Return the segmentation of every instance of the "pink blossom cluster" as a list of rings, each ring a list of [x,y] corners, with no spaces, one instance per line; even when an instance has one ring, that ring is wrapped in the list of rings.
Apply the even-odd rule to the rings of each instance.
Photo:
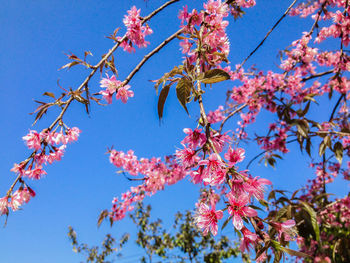
[[[209,139],[216,151],[210,150],[205,146],[209,143],[205,133],[200,129],[191,130],[187,127],[184,131],[186,135],[182,141],[183,149],[175,151],[175,158],[167,157],[164,163],[158,158],[146,159],[144,158],[138,159],[131,150],[127,153],[114,150],[110,151],[110,162],[135,178],[130,180],[142,180],[142,184],[132,188],[127,192],[122,195],[121,199],[115,198],[113,202],[112,210],[109,216],[114,220],[118,220],[124,218],[126,213],[132,209],[134,203],[141,200],[147,195],[152,195],[166,186],[175,183],[189,175],[194,183],[198,183],[218,189],[228,200],[227,205],[229,217],[231,215],[233,224],[237,230],[242,230],[243,233],[248,233],[242,219],[257,216],[257,212],[253,208],[249,207],[250,201],[253,197],[260,201],[264,196],[265,186],[272,183],[268,180],[250,176],[246,171],[238,172],[237,164],[243,161],[245,153],[243,149],[229,147],[225,153],[224,150],[229,144],[230,140],[226,134],[222,134],[211,132]],[[218,200],[215,191],[211,191],[208,197],[211,201],[207,204],[204,198],[199,203],[196,218],[197,225],[202,229],[204,234],[211,233],[216,235],[218,230],[218,222],[223,216],[223,211],[215,208]],[[244,240],[246,247],[248,244],[249,234]],[[225,181],[229,183],[230,189],[226,190]],[[225,162],[219,154],[224,152]],[[206,151],[212,152],[207,156],[203,153]]]
[[[127,29],[126,35],[126,39],[122,42],[120,46],[126,51],[131,52],[135,52],[134,44],[140,48],[145,47],[150,43],[147,41],[145,41],[145,37],[148,35],[153,33],[152,29],[147,25],[143,25],[142,20],[140,16],[140,12],[141,10],[136,8],[134,5],[130,10],[127,11],[128,15],[125,15],[123,22]],[[116,39],[120,40],[122,38],[120,37]]]
[[[236,4],[243,8],[248,8],[252,7],[256,5],[256,1],[254,0],[236,0],[236,2],[235,0]]]
[[[30,187],[26,186],[25,187],[21,187],[12,194],[11,199],[9,202],[9,197],[5,196],[7,197],[0,198],[0,215],[8,214],[9,212],[10,207],[13,211],[17,211],[21,205],[22,206],[24,203],[28,203],[31,198],[35,196],[35,193]]]
[[[133,176],[143,175],[141,178],[135,178],[135,180],[141,180],[143,183],[135,187],[131,187],[130,190],[123,194],[120,201],[117,197],[113,201],[113,207],[110,216],[114,221],[119,220],[125,217],[125,213],[133,209],[132,204],[141,200],[147,195],[150,196],[154,194],[158,191],[163,190],[166,185],[171,185],[176,183],[184,178],[188,172],[185,167],[180,166],[172,157],[166,157],[164,163],[158,158],[150,158],[152,159],[143,158],[139,159],[135,156],[133,150],[126,153],[113,150],[111,150],[109,159],[112,164]]]
[[[244,226],[243,221],[243,217],[253,217],[257,216],[257,212],[253,209],[249,207],[249,200],[253,197],[259,200],[263,198],[264,194],[265,186],[272,183],[265,179],[253,178],[245,171],[238,172],[237,164],[243,161],[245,152],[243,149],[229,147],[224,156],[227,161],[223,160],[219,155],[230,142],[229,138],[224,134],[211,133],[210,141],[212,142],[216,152],[213,151],[206,159],[203,155],[197,155],[207,142],[206,135],[202,133],[201,129],[185,129],[186,136],[182,142],[184,149],[177,151],[176,155],[181,165],[192,168],[190,175],[194,183],[199,183],[221,189],[221,193],[227,197],[228,201],[227,207],[229,215],[232,217],[233,224],[237,230],[241,230]],[[201,228],[205,234],[210,231],[213,235],[217,235],[218,220],[222,218],[223,214],[222,210],[216,210],[216,201],[211,200],[210,203],[211,209],[205,200],[201,200],[197,206],[198,208],[196,218],[197,225]],[[226,180],[231,188],[227,191],[225,184]]]
[[[31,157],[24,161],[18,164],[14,164],[14,167],[10,170],[20,176],[20,178],[27,177],[31,179],[40,179],[47,172],[43,169],[43,165],[48,163],[51,164],[55,161],[61,160],[67,144],[77,140],[81,131],[76,127],[71,128],[66,128],[64,132],[63,129],[59,132],[54,131],[44,130],[39,133],[32,129],[23,139],[29,149],[33,149],[34,151]],[[21,180],[21,186],[14,192],[0,199],[0,214],[8,214],[8,207],[15,211],[23,204],[29,202],[30,198],[35,196],[35,192]]]
[[[318,11],[322,3],[318,0],[319,1],[314,1],[311,3],[305,3],[303,2],[299,4],[296,8],[292,8],[289,14],[289,15],[294,16],[299,16],[304,18],[309,16],[312,15]]]
[[[23,139],[29,149],[35,149],[35,154],[31,162],[27,167],[26,165],[28,164],[23,162],[19,164],[15,164],[11,171],[30,178],[33,179],[40,179],[46,172],[42,169],[42,165],[47,163],[51,164],[55,161],[59,161],[64,154],[65,148],[68,143],[76,141],[81,131],[76,127],[72,128],[68,128],[63,131],[63,129],[59,132],[51,132],[46,129],[39,133],[34,130],[30,130],[29,134],[23,137]]]
[[[134,97],[134,92],[130,90],[129,91],[130,87],[129,85],[125,85],[120,81],[116,79],[115,74],[110,77],[106,73],[106,78],[102,78],[100,82],[100,86],[107,89],[101,90],[100,93],[107,102],[109,104],[113,103],[112,102],[112,98],[114,93],[116,93],[116,99],[120,99],[123,103],[127,102],[128,98],[133,97]]]
[[[207,0],[209,1],[203,4],[204,10],[205,11],[199,12],[194,8],[190,14],[186,5],[179,14],[179,19],[181,19],[182,26],[184,29],[184,33],[189,35],[189,37],[185,37],[180,43],[183,53],[187,55],[189,64],[191,64],[197,60],[197,53],[195,50],[199,43],[208,51],[205,53],[206,58],[201,58],[201,64],[209,63],[208,67],[220,64],[229,53],[229,41],[225,31],[229,23],[225,18],[229,15],[229,9],[228,5],[220,0]],[[192,37],[194,34],[196,25],[201,27],[200,31],[202,32],[199,40]],[[207,26],[201,26],[205,24]]]
[[[283,153],[288,153],[289,151],[286,144],[288,136],[287,132],[292,128],[283,121],[282,121],[277,124],[278,123],[273,123],[269,125],[270,129],[270,135],[273,131],[275,133],[274,134],[267,136],[262,136],[258,138],[257,137],[257,142],[260,147],[267,152],[279,151]]]
[[[334,14],[333,12],[329,12],[325,15],[324,19],[333,19],[334,24],[328,27],[323,27],[320,31],[317,38],[316,37],[316,42],[320,42],[330,37],[332,37],[336,38],[341,37],[341,40],[344,46],[348,46],[350,42],[350,36],[349,38],[350,30],[350,20],[349,16],[344,14],[346,12],[347,14],[350,10],[348,6],[344,13],[339,10],[337,10]]]
[[[321,206],[321,210],[318,214],[317,220],[320,225],[326,225],[325,231],[320,231],[320,236],[321,242],[317,242],[316,240],[311,240],[311,244],[306,244],[304,238],[300,237],[298,239],[298,244],[302,252],[310,254],[315,256],[314,262],[333,262],[328,256],[330,255],[329,251],[334,251],[331,246],[331,244],[334,244],[340,241],[339,237],[344,238],[344,235],[346,235],[346,231],[350,228],[350,197],[345,197],[341,199],[337,199],[333,202],[327,206],[324,210]]]
[[[207,115],[208,122],[212,124],[220,122],[223,120],[224,120],[225,116],[224,112],[224,108],[223,106],[219,106],[215,111],[210,111]]]

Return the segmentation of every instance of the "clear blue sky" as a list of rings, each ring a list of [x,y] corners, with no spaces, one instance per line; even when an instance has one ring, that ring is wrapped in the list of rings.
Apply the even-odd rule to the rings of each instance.
[[[151,80],[159,78],[164,72],[181,63],[182,57],[176,40],[149,61],[130,83],[136,95],[125,105],[118,101],[107,107],[92,106],[90,117],[85,115],[83,105],[73,104],[64,120],[70,126],[77,126],[83,131],[77,143],[69,145],[62,161],[48,167],[46,178],[30,183],[38,195],[20,211],[10,214],[7,226],[0,229],[0,243],[1,263],[44,263],[77,262],[83,259],[72,251],[67,236],[68,225],[72,225],[78,233],[79,240],[92,244],[99,244],[105,234],[111,232],[116,237],[125,232],[135,233],[134,226],[127,221],[117,223],[111,230],[105,223],[99,230],[96,225],[98,213],[103,209],[109,208],[114,196],[118,196],[132,185],[124,178],[115,174],[115,168],[109,163],[106,149],[112,145],[119,150],[133,149],[138,157],[163,156],[174,152],[183,136],[182,129],[186,127],[194,128],[198,113],[197,105],[189,105],[191,119],[187,116],[172,92],[165,107],[164,122],[159,126],[156,109],[157,98]],[[165,1],[155,0],[107,0],[103,1],[83,0],[62,0],[10,1],[0,0],[0,33],[2,37],[0,44],[0,111],[2,150],[0,161],[0,196],[4,196],[15,176],[10,171],[14,162],[21,162],[29,153],[21,139],[31,127],[34,118],[27,113],[33,112],[36,106],[33,100],[42,98],[41,94],[47,91],[60,93],[56,83],[58,78],[63,87],[76,87],[88,73],[85,69],[74,68],[70,72],[56,70],[68,62],[64,54],[71,52],[81,57],[86,50],[92,51],[91,62],[95,63],[114,44],[106,37],[118,26],[123,33],[122,17],[133,4],[142,9],[141,15],[145,15]],[[229,31],[231,46],[230,58],[233,64],[241,62],[263,37],[292,1],[277,0],[265,1],[260,0],[255,8],[248,10],[245,18],[236,22],[230,20]],[[135,55],[117,51],[116,62],[121,78],[125,77],[145,53],[179,28],[177,16],[178,8],[184,5],[197,6],[204,1],[182,0],[152,20],[149,24],[155,33],[148,38],[152,45],[148,49],[137,50]],[[273,67],[278,63],[277,52],[285,47],[312,24],[309,20],[302,22],[295,18],[287,18],[272,35],[259,52],[249,61],[248,65],[257,64],[258,68],[267,69]],[[295,189],[303,185],[311,173],[302,162],[306,157],[300,155],[297,147],[293,147],[287,160],[278,164],[276,171],[261,165],[254,168],[255,175],[269,178],[277,187]],[[176,211],[193,208],[198,196],[198,189],[185,181],[147,200],[154,208],[153,216],[162,218],[168,223]],[[222,83],[206,93],[207,108],[214,110],[216,105],[224,102],[225,93],[232,83]],[[56,116],[54,111],[49,113],[33,129],[41,130]],[[132,256],[141,253],[130,246],[123,253],[132,261]],[[90,87],[92,92],[99,91],[99,76],[91,80]],[[247,150],[250,157],[257,153],[256,148],[252,147]],[[266,124],[266,119],[259,119],[257,129]],[[344,191],[335,185],[334,190]],[[0,225],[5,221],[1,217]],[[292,157],[295,152],[299,157]]]

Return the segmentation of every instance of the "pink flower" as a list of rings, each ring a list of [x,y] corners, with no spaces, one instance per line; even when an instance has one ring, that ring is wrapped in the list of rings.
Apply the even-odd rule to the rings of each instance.
[[[247,182],[244,185],[244,189],[248,192],[250,196],[254,196],[257,200],[260,200],[264,198],[265,186],[266,185],[272,185],[271,181],[268,180],[263,178],[261,179],[257,179],[260,177],[257,177],[253,178],[248,178]]]
[[[189,17],[188,9],[187,5],[182,8],[184,9],[180,11],[178,17],[181,21],[182,25],[184,21],[186,21],[186,23]]]
[[[234,196],[232,192],[231,192],[227,194],[227,196],[229,200],[229,204],[228,211],[231,216],[233,216],[233,224],[237,230],[241,230],[243,227],[243,223],[242,216],[252,217],[257,216],[257,212],[253,209],[245,205],[247,205],[248,204],[249,198],[248,196],[243,194],[237,197]]]
[[[209,231],[210,230],[213,235],[217,235],[218,230],[218,226],[217,224],[218,220],[222,218],[223,217],[223,213],[221,210],[215,211],[215,205],[210,209],[208,205],[201,203],[198,210],[198,213],[195,220],[199,228],[203,229],[203,235],[207,235]]]
[[[230,142],[231,138],[226,134],[222,134],[216,133],[214,134],[215,135],[211,134],[211,139],[213,144],[215,148],[219,153],[222,152],[223,148],[225,144],[226,143]]]
[[[8,212],[8,205],[9,207],[8,197],[6,196],[2,198],[0,198],[0,215],[7,214]]]
[[[230,147],[227,153],[224,154],[224,157],[228,160],[230,168],[231,167],[233,167],[236,163],[241,162],[244,160],[245,156],[244,157],[245,151],[245,150],[241,148],[233,149]]]
[[[205,175],[205,178],[208,178],[212,176],[215,177],[217,173],[223,170],[224,169],[224,165],[218,158],[217,154],[215,153],[214,153],[210,155],[208,159],[199,161],[198,165],[205,165],[208,167],[204,168],[203,174]]]
[[[111,104],[112,102],[113,94],[109,93],[107,90],[103,90],[98,93],[101,94],[105,100],[106,100],[108,104]]]
[[[221,184],[225,181],[226,177],[226,171],[222,169],[219,169],[209,177],[205,177],[203,181],[208,184],[212,186],[220,185]]]
[[[180,46],[182,47],[182,53],[187,54],[185,53],[189,53],[192,46],[192,43],[189,42],[188,39],[184,39],[184,40],[180,42]]]
[[[36,133],[38,132],[34,130],[30,130],[30,133],[23,137],[22,137],[29,149],[33,149],[37,150],[41,149],[41,142],[39,133]]]
[[[67,134],[67,140],[69,143],[72,142],[77,141],[80,133],[81,133],[81,129],[80,131],[79,128],[75,127],[68,129]]]
[[[257,263],[264,262],[267,260],[267,257],[265,252],[263,252],[256,260]]]
[[[32,193],[27,188],[21,189],[16,190],[12,196],[11,199],[10,205],[9,205],[12,209],[14,211],[18,210],[19,206],[20,206],[24,203],[28,203],[31,197],[33,197]]]
[[[214,111],[210,111],[207,116],[208,120],[208,122],[212,124],[222,121],[225,117],[223,113],[223,109],[224,110],[223,106],[219,106],[217,110]]]
[[[121,86],[118,90],[116,96],[117,99],[121,99],[123,103],[126,103],[129,97],[134,97],[134,92],[130,90],[127,90],[131,87],[128,85],[124,86]]]
[[[145,41],[146,34],[147,35],[154,33],[153,32],[151,28],[147,25],[142,26],[142,21],[140,18],[140,12],[141,10],[136,8],[134,5],[130,10],[127,11],[128,15],[125,15],[123,22],[127,28],[127,32],[126,34],[127,40],[121,43],[121,45],[126,51],[130,52],[136,50],[132,47],[132,43],[133,44],[137,45],[140,49],[142,47],[146,47],[149,42]]]
[[[193,130],[189,128],[185,128],[184,130],[183,128],[184,133],[188,135],[183,139],[184,140],[180,143],[184,144],[188,144],[189,147],[193,149],[194,149],[198,146],[201,147],[205,144],[206,140],[206,138],[205,134],[201,133],[201,129],[196,129],[192,131]]]
[[[68,143],[67,138],[63,133],[62,129],[60,132],[56,133],[55,134],[55,141],[57,145],[60,144],[64,144],[64,145]]]
[[[110,155],[109,159],[111,163],[112,163],[119,168],[124,166],[122,165],[124,165],[126,161],[125,160],[125,156],[123,152],[117,152],[116,150],[112,150],[110,154]]]
[[[295,221],[293,220],[288,220],[283,223],[279,223],[275,222],[269,223],[278,231],[279,239],[281,239],[283,234],[283,236],[285,241],[290,241],[294,235],[295,230],[294,232],[293,228],[295,225]]]
[[[240,249],[242,253],[246,250],[250,251],[250,246],[255,243],[258,237],[258,236],[250,231],[245,227],[243,227],[241,231],[242,231],[243,235],[243,239],[242,237],[241,242]]]
[[[58,148],[56,148],[55,152],[51,152],[49,156],[48,155],[46,159],[49,164],[51,164],[55,161],[60,161],[64,154],[64,153],[66,146],[67,145],[63,145]]]
[[[25,171],[23,167],[24,166],[20,164],[16,164],[15,162],[14,167],[9,171],[15,172],[13,173],[18,173],[22,175],[26,172]]]
[[[198,184],[203,182],[202,172],[203,170],[203,166],[200,166],[198,170],[196,171],[191,171],[190,175],[191,179],[194,184]]]
[[[116,79],[115,75],[112,75],[110,78],[107,73],[106,76],[107,76],[106,78],[102,78],[101,82],[100,80],[101,87],[105,87],[110,94],[112,94],[116,91],[119,86],[121,86],[122,82]]]
[[[46,174],[47,174],[46,171],[43,170],[41,164],[40,166],[36,166],[35,168],[31,170],[31,169],[26,170],[25,173],[26,176],[32,179],[41,179],[41,177]]]
[[[175,156],[176,154],[177,159],[186,167],[188,167],[196,163],[200,160],[200,157],[195,154],[197,153],[193,150],[185,147],[183,150],[177,150]]]

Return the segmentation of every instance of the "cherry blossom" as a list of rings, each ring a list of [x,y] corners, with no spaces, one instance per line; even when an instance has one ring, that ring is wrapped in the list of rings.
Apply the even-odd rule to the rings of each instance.
[[[247,205],[249,201],[249,197],[246,195],[241,195],[237,197],[234,196],[232,192],[231,192],[226,195],[229,201],[228,213],[232,216],[232,221],[234,226],[237,230],[241,230],[243,227],[243,223],[242,216],[245,217],[252,217],[257,216],[257,212],[253,209],[247,206]]]
[[[203,229],[203,235],[207,235],[209,231],[215,236],[216,234],[217,236],[218,229],[218,225],[217,225],[219,218],[220,220],[223,216],[223,212],[221,210],[217,210],[215,209],[215,205],[211,208],[207,205],[203,203],[201,203],[198,209],[198,213],[195,219],[196,223],[198,227]]]

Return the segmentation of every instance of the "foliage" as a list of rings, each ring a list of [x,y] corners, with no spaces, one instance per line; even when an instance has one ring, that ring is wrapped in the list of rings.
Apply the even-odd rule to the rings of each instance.
[[[220,263],[223,259],[227,259],[238,256],[240,252],[236,246],[238,245],[231,242],[229,237],[222,235],[218,239],[209,234],[204,236],[196,225],[191,211],[187,211],[183,214],[178,212],[175,216],[173,226],[168,229],[164,228],[161,219],[151,221],[151,205],[144,207],[143,203],[138,203],[134,211],[130,216],[137,229],[137,238],[135,242],[138,246],[144,250],[145,255],[140,258],[140,262],[158,262],[154,259],[161,257],[162,261],[179,262],[207,262],[205,263],[215,262]],[[102,251],[98,255],[98,247],[89,248],[87,244],[78,244],[74,230],[70,227],[68,235],[72,243],[74,252],[79,253],[84,252],[88,254],[87,262],[103,262],[108,255],[112,255],[118,252],[129,240],[129,234],[125,234],[119,242],[119,248],[112,248],[115,243],[115,239],[108,233],[102,246]],[[245,261],[250,262],[246,255],[242,255]],[[116,255],[122,259],[121,252]]]
[[[350,132],[349,112],[350,81],[348,77],[350,58],[346,49],[350,43],[350,8],[347,0],[318,0],[294,1],[258,45],[243,62],[231,68],[229,36],[226,31],[229,23],[239,18],[244,19],[245,10],[256,5],[255,0],[209,0],[190,11],[186,5],[179,10],[180,29],[172,34],[145,56],[123,81],[117,79],[118,73],[113,54],[119,48],[132,52],[149,45],[146,37],[154,32],[147,23],[152,18],[178,0],[170,0],[145,17],[134,5],[122,19],[127,31],[122,37],[117,29],[109,38],[115,43],[96,65],[89,64],[87,57],[92,53],[86,52],[83,59],[73,54],[67,55],[70,62],[61,68],[66,69],[81,65],[89,72],[86,78],[75,90],[62,88],[61,95],[45,92],[48,102],[38,101],[34,123],[40,120],[51,107],[58,107],[61,111],[52,124],[39,132],[32,130],[23,139],[31,152],[30,156],[10,169],[18,175],[5,196],[0,199],[0,213],[6,216],[34,197],[35,193],[28,184],[28,179],[39,179],[46,174],[43,166],[61,160],[68,143],[76,141],[81,131],[76,127],[68,127],[62,117],[73,102],[81,103],[88,114],[92,103],[103,105],[104,100],[111,105],[114,97],[126,104],[134,95],[129,83],[147,61],[171,41],[179,39],[183,58],[182,65],[174,65],[173,69],[154,81],[156,93],[159,89],[158,116],[162,119],[167,97],[174,91],[180,104],[189,115],[189,103],[197,105],[199,117],[193,127],[184,129],[185,137],[181,142],[182,148],[163,158],[138,158],[132,150],[126,152],[109,149],[109,159],[128,179],[140,183],[128,190],[119,198],[114,198],[112,208],[101,213],[98,224],[108,218],[111,223],[123,219],[136,203],[188,177],[195,184],[200,184],[202,188],[193,220],[206,238],[209,232],[215,236],[220,225],[226,226],[230,220],[233,228],[241,237],[240,249],[248,253],[250,248],[254,248],[256,262],[271,260],[278,262],[288,254],[309,261],[349,261],[349,231],[348,212],[350,208],[348,197],[330,200],[326,185],[338,177],[349,180]],[[271,190],[266,201],[265,193],[272,182],[254,175],[248,168],[258,158],[274,168],[278,159],[286,158],[291,143],[298,144],[301,152],[306,152],[315,171],[314,179],[307,183],[304,189],[289,196],[283,191]],[[289,15],[302,19],[311,18],[312,24],[281,53],[281,61],[276,69],[265,72],[254,67],[244,68],[245,63],[260,47],[282,20]],[[194,260],[199,250],[205,249],[197,239],[189,243],[180,241],[184,233],[180,226],[178,230],[179,236],[173,237],[161,227],[161,221],[149,222],[149,209],[139,208],[132,218],[140,228],[137,243],[145,249],[150,261],[155,254],[166,258],[166,248],[177,247]],[[212,111],[207,111],[204,99],[209,86],[216,90],[223,81],[230,85],[224,103]],[[245,170],[241,163],[245,157],[244,143],[256,143],[262,152],[252,158]],[[273,120],[261,135],[249,129],[258,117],[270,115]],[[96,93],[90,92],[90,81],[95,72],[106,73],[99,83],[102,90]],[[211,252],[204,258],[209,262],[230,256],[232,252],[216,255]],[[312,113],[320,105],[328,110],[328,116],[316,116]],[[225,242],[219,241],[209,248],[223,250]],[[299,242],[300,252],[290,249],[291,242]],[[231,118],[237,118],[237,125],[227,126],[227,121]],[[190,223],[190,216],[185,215],[185,225]],[[89,247],[77,247],[90,252]]]
[[[86,254],[86,262],[97,263],[109,263],[113,261],[107,261],[107,258],[114,254],[119,257],[123,256],[120,252],[123,246],[128,242],[129,238],[129,234],[124,234],[118,243],[118,247],[114,247],[116,240],[109,234],[107,234],[104,240],[101,245],[101,250],[99,247],[95,246],[90,247],[86,244],[79,244],[76,233],[72,227],[69,228],[68,236],[71,242],[73,247],[73,251],[77,253],[82,253]]]

